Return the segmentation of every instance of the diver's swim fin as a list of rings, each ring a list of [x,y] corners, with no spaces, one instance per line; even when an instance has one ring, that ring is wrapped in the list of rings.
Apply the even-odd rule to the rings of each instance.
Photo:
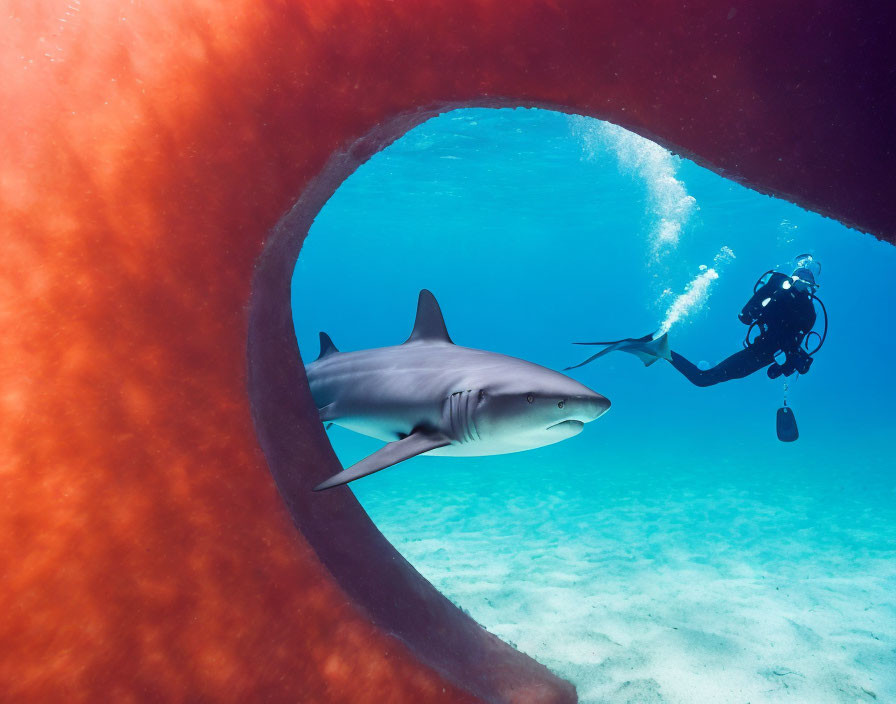
[[[316,486],[313,490],[319,491],[341,485],[376,472],[415,456],[450,444],[449,438],[441,433],[430,433],[422,431],[417,431],[402,439],[388,443],[376,452],[348,468],[338,473]]]
[[[667,333],[660,334],[652,333],[640,338],[628,338],[614,341],[598,342],[576,342],[572,344],[585,345],[607,345],[604,349],[577,365],[567,367],[565,371],[583,366],[612,351],[620,351],[632,354],[640,359],[645,366],[650,366],[661,358],[671,361],[671,351],[669,347]]]
[[[798,439],[799,433],[793,410],[789,407],[785,405],[778,409],[776,417],[776,430],[778,439],[783,442],[792,442]]]

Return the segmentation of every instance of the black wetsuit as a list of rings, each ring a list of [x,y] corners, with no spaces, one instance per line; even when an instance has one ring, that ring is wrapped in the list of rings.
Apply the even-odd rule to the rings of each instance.
[[[775,356],[782,351],[787,358],[775,375],[782,373],[788,376],[797,370],[804,374],[812,360],[801,347],[803,340],[815,324],[816,315],[811,295],[805,291],[793,286],[791,277],[775,271],[766,283],[759,288],[737,317],[748,326],[756,322],[761,332],[745,349],[732,355],[710,369],[702,370],[676,352],[671,353],[673,366],[695,385],[703,387],[745,377],[767,366],[775,364]]]

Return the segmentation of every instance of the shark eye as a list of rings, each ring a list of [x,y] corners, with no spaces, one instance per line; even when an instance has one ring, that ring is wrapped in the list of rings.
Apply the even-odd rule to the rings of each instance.
[[[484,399],[485,395],[485,394],[484,390],[480,390],[478,393],[478,398],[480,401]]]
[[[559,401],[558,404],[558,408],[562,409],[564,407],[565,403],[564,401]]]
[[[530,403],[530,404],[534,402],[534,397],[532,394],[528,394],[526,398],[527,398],[528,403]]]

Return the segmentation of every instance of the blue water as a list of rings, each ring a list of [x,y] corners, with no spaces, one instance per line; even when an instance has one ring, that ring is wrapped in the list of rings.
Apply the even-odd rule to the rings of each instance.
[[[895,418],[896,376],[889,361],[896,337],[891,325],[896,248],[781,200],[758,194],[610,125],[546,111],[469,109],[450,112],[423,124],[372,159],[347,180],[321,211],[300,256],[292,288],[296,334],[306,362],[317,357],[317,332],[324,329],[343,351],[396,344],[408,337],[420,288],[435,292],[455,343],[505,353],[560,370],[590,354],[570,341],[640,336],[657,328],[678,297],[708,284],[702,296],[680,299],[670,333],[672,347],[692,360],[713,364],[739,349],[746,329],[736,318],[758,276],[770,268],[790,266],[794,255],[811,251],[822,264],[819,293],[830,315],[830,333],[809,374],[788,382],[787,397],[798,418],[801,438],[789,445],[775,439],[774,419],[785,385],[759,374],[707,389],[694,388],[665,361],[645,369],[636,358],[616,352],[571,374],[612,400],[612,410],[571,440],[525,453],[469,459],[419,457],[351,485],[378,526],[421,572],[480,623],[575,683],[584,702],[815,702],[896,701],[896,484],[889,454]],[[382,444],[334,426],[328,434],[346,467]]]

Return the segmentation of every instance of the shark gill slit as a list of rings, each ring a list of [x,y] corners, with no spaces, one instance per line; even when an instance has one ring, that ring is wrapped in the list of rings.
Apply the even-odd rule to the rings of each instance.
[[[457,405],[457,393],[455,392],[450,395],[447,400],[448,406],[448,418],[452,437],[461,440],[460,434],[458,431],[457,413],[456,409]]]
[[[472,442],[477,437],[474,437],[475,426],[472,417],[473,409],[470,404],[471,391],[459,391],[451,394],[448,399],[448,417],[452,436],[460,443]]]
[[[461,392],[459,395],[458,411],[462,429],[464,442],[470,442],[472,438],[470,434],[469,427],[467,409],[469,392]]]
[[[469,436],[471,442],[479,440],[478,431],[475,424],[474,412],[478,404],[478,395],[474,395],[474,390],[467,390],[465,398],[466,404],[465,415]]]
[[[473,420],[473,411],[475,406],[472,402],[473,392],[470,390],[458,393],[458,401],[457,408],[459,425],[463,433],[463,442],[472,442],[476,439],[474,435],[475,426]]]

